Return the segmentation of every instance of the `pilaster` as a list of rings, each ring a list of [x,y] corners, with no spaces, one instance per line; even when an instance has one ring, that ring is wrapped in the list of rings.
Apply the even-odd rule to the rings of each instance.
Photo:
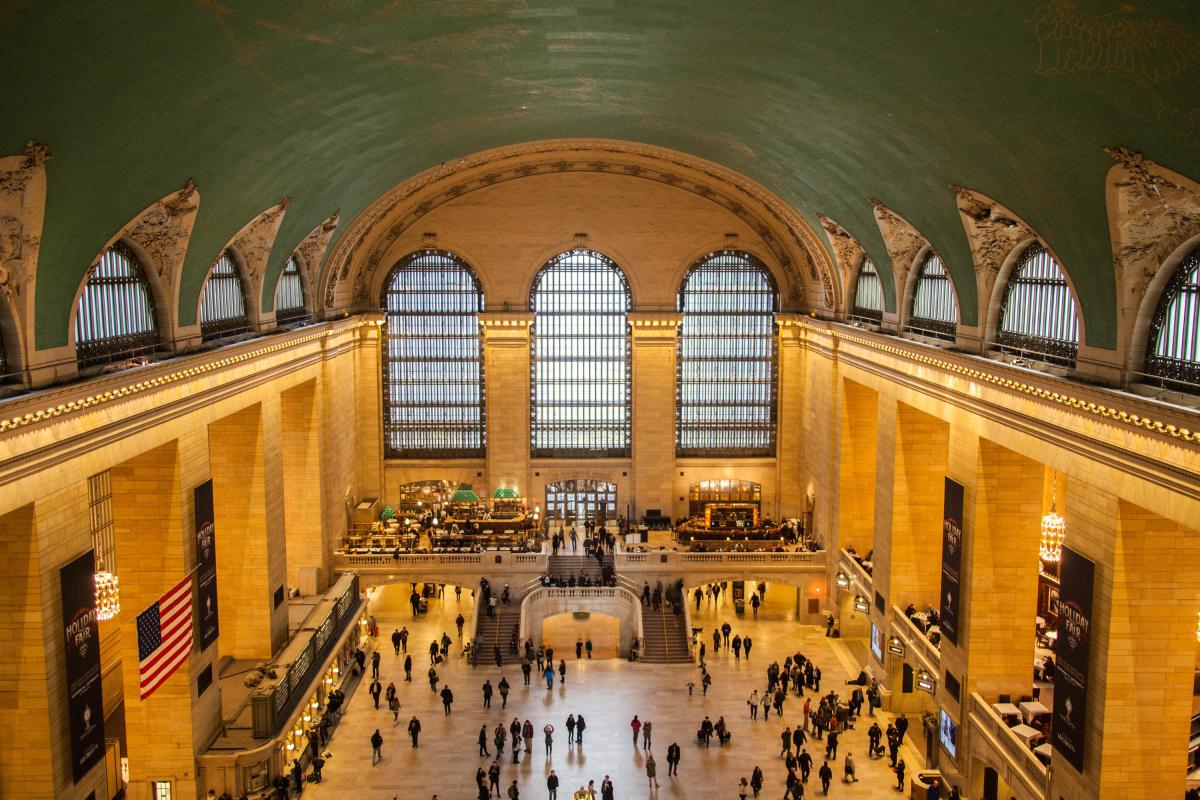
[[[675,465],[675,421],[673,412],[676,402],[676,388],[677,332],[683,316],[678,314],[632,313],[628,315],[632,330],[632,455],[634,518],[640,518],[647,508],[669,509],[673,507],[673,477]]]
[[[521,487],[523,492],[529,484],[530,446],[530,331],[533,321],[532,313],[516,312],[487,312],[479,314],[484,340],[487,423],[487,466],[488,486],[508,485]]]

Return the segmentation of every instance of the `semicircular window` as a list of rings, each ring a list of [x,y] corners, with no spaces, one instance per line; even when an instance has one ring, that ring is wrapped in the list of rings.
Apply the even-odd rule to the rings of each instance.
[[[104,252],[90,272],[77,308],[74,323],[78,363],[81,367],[113,361],[154,350],[159,339],[154,305],[143,267],[130,249],[119,242]]]
[[[484,307],[484,296],[475,272],[452,252],[425,249],[405,257],[392,269],[384,283],[381,307],[385,316],[383,359],[384,431],[385,452],[388,458],[482,458],[486,452],[484,370],[478,316]]]
[[[226,250],[214,264],[204,284],[201,303],[201,330],[204,341],[216,340],[248,332],[250,328],[247,313],[246,295],[242,276],[230,253]]]
[[[1035,242],[1026,249],[1009,277],[1001,305],[997,342],[1004,350],[1074,367],[1079,339],[1079,320],[1071,290],[1064,274],[1053,256],[1040,244]]]
[[[294,257],[290,257],[287,262],[279,277],[276,288],[274,304],[276,311],[276,320],[280,325],[306,319],[309,315],[305,305],[304,289],[298,265]]]
[[[955,289],[946,268],[938,255],[932,252],[925,259],[917,279],[914,292],[911,314],[905,329],[923,335],[953,341],[955,337],[958,316]]]
[[[630,455],[631,437],[630,339],[626,314],[631,310],[631,294],[624,273],[611,259],[595,251],[574,248],[547,261],[535,278],[529,304],[535,318],[531,332],[531,457],[624,458]]]
[[[1151,324],[1145,372],[1150,375],[1164,380],[1170,388],[1195,394],[1200,392],[1200,247],[1182,261],[1173,274],[1160,299]]]
[[[869,257],[864,257],[856,281],[853,307],[850,316],[876,325],[882,320],[884,302],[882,282],[875,266]]]
[[[677,342],[676,454],[680,457],[731,456],[770,457],[775,453],[777,386],[777,356],[775,327],[778,293],[770,271],[752,255],[737,251],[723,251],[709,254],[690,269],[683,281],[677,304],[683,315]]]

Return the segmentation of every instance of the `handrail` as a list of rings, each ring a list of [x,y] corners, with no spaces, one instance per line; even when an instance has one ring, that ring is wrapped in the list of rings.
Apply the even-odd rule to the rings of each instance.
[[[839,563],[851,578],[859,583],[860,587],[869,594],[873,593],[873,576],[867,572],[848,550],[843,548],[839,552]]]
[[[1015,735],[995,709],[978,693],[972,692],[970,696],[971,703],[968,712],[969,720],[995,744],[995,748],[1005,759],[1032,792],[1039,797],[1047,797],[1049,790],[1049,770],[1037,757],[1021,738]]]
[[[940,653],[927,638],[897,606],[892,606],[892,633],[904,641],[908,649],[912,651],[925,668],[935,675],[940,675]]]
[[[623,568],[635,565],[662,565],[663,569],[679,568],[691,565],[739,565],[772,566],[820,565],[826,557],[826,551],[752,552],[697,552],[670,550],[636,553],[621,552],[614,556],[614,565],[618,572]],[[660,556],[665,556],[666,560],[662,561]]]

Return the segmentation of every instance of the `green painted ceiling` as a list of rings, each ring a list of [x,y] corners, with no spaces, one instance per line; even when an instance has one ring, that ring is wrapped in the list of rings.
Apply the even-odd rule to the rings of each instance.
[[[798,208],[816,228],[818,210],[841,222],[886,270],[888,261],[867,198],[875,196],[916,225],[948,260],[968,322],[974,317],[974,285],[968,250],[949,183],[975,189],[1006,205],[1043,235],[1064,261],[1080,292],[1091,344],[1113,346],[1115,293],[1104,202],[1107,145],[1123,144],[1191,177],[1200,177],[1200,16],[1193,0],[1039,2],[731,0],[201,0],[0,0],[0,59],[7,100],[0,121],[0,153],[16,154],[29,137],[49,145],[47,208],[37,287],[37,345],[65,344],[71,297],[96,250],[136,213],[193,177],[203,198],[181,286],[181,323],[191,323],[202,279],[218,248],[251,218],[286,195],[294,198],[276,243],[267,287],[301,237],[338,207],[347,221],[386,189],[437,163],[486,148],[545,138],[599,137],[647,142],[706,157],[758,180]]]

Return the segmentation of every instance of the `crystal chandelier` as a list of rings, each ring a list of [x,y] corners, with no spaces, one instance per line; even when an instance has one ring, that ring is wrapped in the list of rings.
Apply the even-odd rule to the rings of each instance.
[[[1048,513],[1043,516],[1041,523],[1041,533],[1040,556],[1042,560],[1049,562],[1059,562],[1061,558],[1061,550],[1065,538],[1066,526],[1065,519],[1056,512],[1056,486],[1052,485],[1052,492],[1051,507]],[[1056,483],[1056,473],[1051,479]]]
[[[97,618],[103,621],[113,619],[120,612],[119,579],[115,575],[105,570],[101,569],[94,574],[96,601]]]

